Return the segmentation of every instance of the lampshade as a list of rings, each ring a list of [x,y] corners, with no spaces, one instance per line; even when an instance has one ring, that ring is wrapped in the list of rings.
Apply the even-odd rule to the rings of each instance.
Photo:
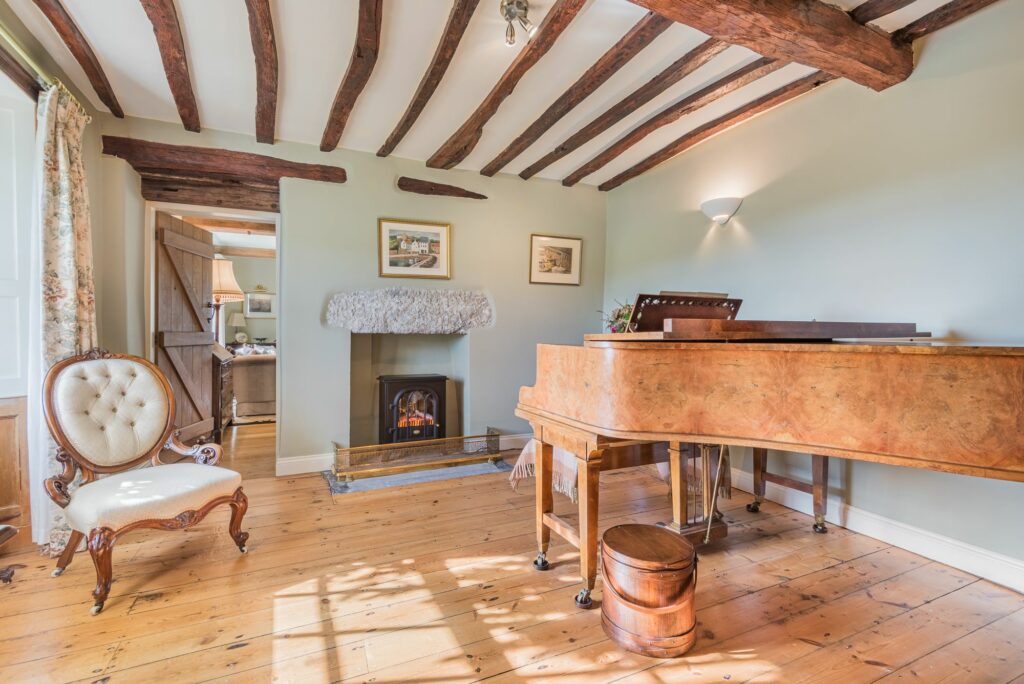
[[[244,294],[237,282],[233,272],[233,264],[230,260],[222,259],[213,259],[213,274],[212,295],[215,303],[219,304],[244,300]]]
[[[230,315],[226,325],[233,327],[242,327],[246,326],[246,319],[244,315],[240,312],[235,312]]]
[[[738,210],[743,202],[743,198],[728,197],[730,198],[720,198],[708,200],[701,204],[701,209],[706,216],[720,225],[723,225],[729,221]]]

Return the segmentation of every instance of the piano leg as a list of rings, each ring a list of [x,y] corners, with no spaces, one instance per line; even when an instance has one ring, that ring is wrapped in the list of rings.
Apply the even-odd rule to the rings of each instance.
[[[827,533],[827,528],[825,524],[825,518],[827,511],[828,473],[828,456],[812,455],[813,494],[813,505],[815,521],[812,529],[817,533]]]
[[[591,593],[595,586],[597,573],[598,515],[599,478],[603,450],[590,451],[589,457],[584,459],[577,456],[579,523],[580,572],[584,587],[577,595],[575,601],[577,607],[587,609],[592,607]]]
[[[766,485],[767,459],[767,450],[762,448],[753,448],[753,484],[755,500],[746,506],[747,510],[751,512],[759,512],[761,502],[765,499]]]
[[[548,570],[550,566],[546,556],[550,541],[551,529],[545,524],[544,515],[553,512],[552,474],[553,470],[553,446],[535,439],[536,528],[539,552],[537,558],[533,564],[535,569],[541,571]]]

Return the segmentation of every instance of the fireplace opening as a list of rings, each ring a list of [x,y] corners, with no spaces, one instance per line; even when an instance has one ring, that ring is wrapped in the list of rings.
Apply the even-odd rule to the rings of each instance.
[[[445,438],[446,434],[444,426],[447,377],[442,375],[385,375],[379,377],[380,416],[379,435],[382,444]]]

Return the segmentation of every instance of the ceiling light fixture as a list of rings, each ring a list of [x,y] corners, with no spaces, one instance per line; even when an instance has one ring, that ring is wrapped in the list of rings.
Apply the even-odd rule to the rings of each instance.
[[[516,34],[514,26],[514,22],[518,22],[529,38],[536,32],[536,27],[528,18],[529,5],[528,0],[500,0],[500,12],[503,18],[507,23],[507,27],[505,35],[505,44],[510,47],[514,46],[516,42]]]
[[[701,210],[705,215],[719,225],[725,225],[736,214],[744,199],[732,197],[733,198],[720,198],[708,200],[701,204]]]

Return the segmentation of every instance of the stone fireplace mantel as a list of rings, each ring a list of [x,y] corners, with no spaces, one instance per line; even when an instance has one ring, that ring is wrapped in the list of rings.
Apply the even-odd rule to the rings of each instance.
[[[354,333],[387,334],[466,334],[472,329],[494,326],[494,311],[486,292],[472,290],[411,288],[397,287],[334,294],[328,302],[326,321],[329,326],[347,329]]]

